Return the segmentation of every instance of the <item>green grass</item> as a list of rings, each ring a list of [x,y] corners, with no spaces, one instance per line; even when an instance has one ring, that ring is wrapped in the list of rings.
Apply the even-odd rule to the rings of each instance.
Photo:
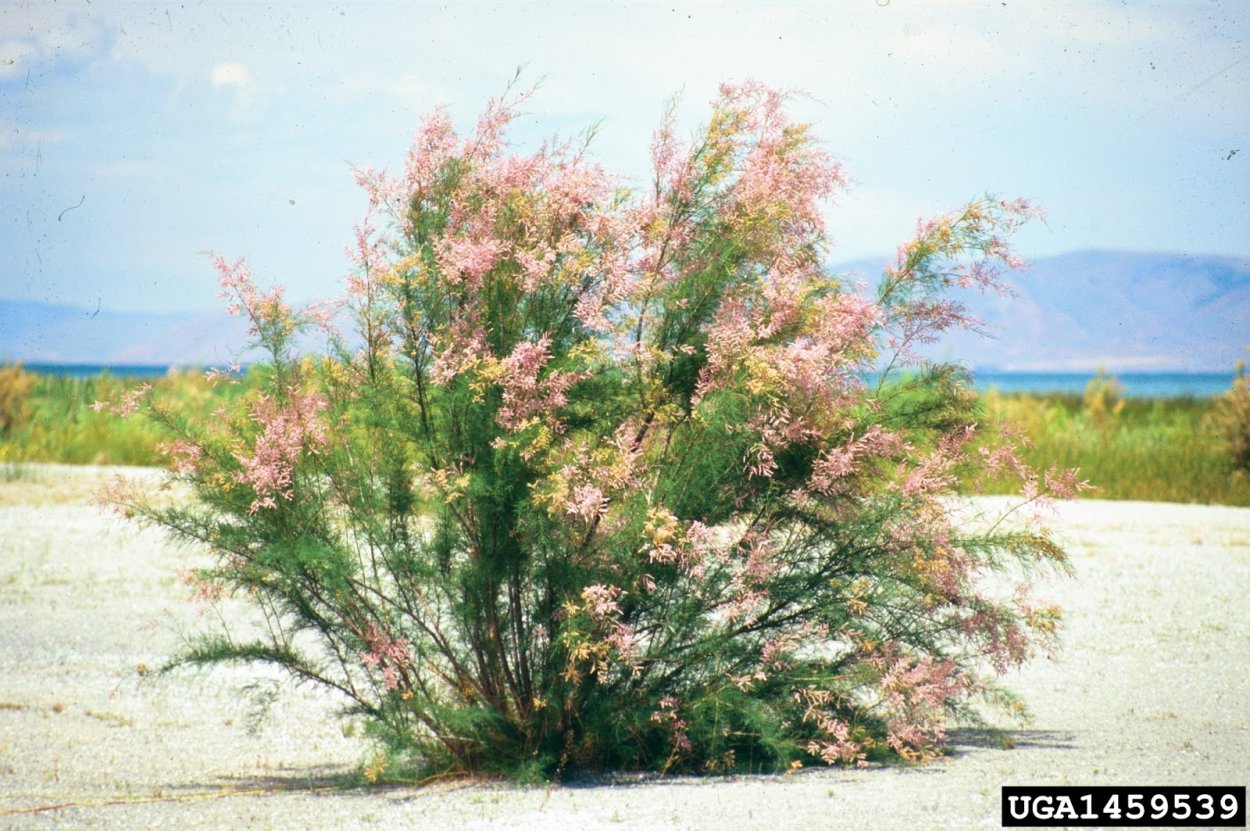
[[[1035,467],[1075,467],[1096,489],[1090,495],[1102,498],[1250,506],[1250,476],[1233,470],[1232,451],[1215,417],[1215,400],[1206,398],[1123,399],[1074,395],[1003,395],[992,391],[983,397],[990,422],[1014,424],[1033,443],[1022,455]],[[54,462],[85,464],[161,465],[165,460],[156,448],[159,437],[144,418],[126,419],[90,408],[95,401],[115,401],[141,381],[104,375],[82,378],[21,373],[12,367],[0,369],[0,474],[9,479],[21,476],[19,462]],[[163,400],[178,412],[207,419],[218,405],[229,404],[247,391],[250,383],[210,385],[200,372],[179,372],[153,381]],[[1012,487],[1004,482],[992,482],[976,490],[982,493],[1008,493]]]
[[[1214,399],[1186,397],[1151,399],[1125,399],[1109,411],[1091,412],[1088,400],[1076,395],[1002,395],[992,392],[984,396],[987,410],[993,422],[1015,424],[1033,443],[1022,455],[1032,466],[1047,467],[1052,464],[1080,469],[1080,477],[1096,487],[1090,495],[1102,498],[1250,506],[1250,476],[1234,470],[1230,446],[1214,416]],[[1009,492],[1006,484],[993,482],[981,492]]]
[[[0,464],[8,471],[19,462],[56,462],[73,464],[162,465],[165,457],[156,449],[161,437],[143,417],[122,418],[108,411],[97,412],[91,407],[96,401],[114,402],[146,381],[103,374],[84,378],[16,372],[12,366],[0,370],[0,458]],[[145,379],[160,393],[160,400],[175,411],[199,418],[210,419],[213,409],[240,396],[248,384],[212,386],[199,371],[176,371],[158,379]]]

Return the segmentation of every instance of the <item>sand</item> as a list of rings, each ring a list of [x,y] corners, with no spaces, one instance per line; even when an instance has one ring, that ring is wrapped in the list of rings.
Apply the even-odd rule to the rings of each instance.
[[[806,769],[793,775],[714,778],[638,777],[536,788],[460,781],[378,790],[346,789],[341,784],[369,752],[355,725],[335,717],[338,702],[316,688],[283,686],[259,725],[250,716],[271,687],[240,691],[249,683],[274,679],[247,668],[157,676],[147,671],[175,651],[185,633],[215,624],[193,603],[182,577],[197,555],[169,546],[156,532],[142,532],[89,505],[85,496],[110,472],[103,468],[39,467],[5,471],[0,486],[0,828],[310,828],[605,829],[998,828],[1002,785],[1245,785],[1250,757],[1250,509],[1088,500],[1062,505],[1054,521],[1078,571],[1076,579],[1047,581],[1041,593],[1063,604],[1068,620],[1062,653],[1056,660],[1038,659],[1006,680],[1033,710],[1032,722],[1002,738],[970,732],[956,734],[950,757],[919,768]]]

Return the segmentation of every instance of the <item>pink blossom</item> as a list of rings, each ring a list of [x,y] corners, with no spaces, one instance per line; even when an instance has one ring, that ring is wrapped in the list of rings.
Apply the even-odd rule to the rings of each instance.
[[[478,322],[476,312],[470,312],[452,320],[443,332],[431,338],[435,351],[429,375],[434,383],[444,385],[488,354],[489,348],[486,344],[486,332]]]
[[[188,586],[194,589],[192,601],[198,604],[210,604],[218,602],[226,596],[227,590],[226,584],[220,580],[195,571],[185,573],[183,582]]]
[[[436,252],[446,280],[453,285],[462,284],[465,289],[476,290],[482,286],[482,277],[495,266],[506,251],[506,245],[498,239],[474,239],[462,237],[444,237],[436,245]]]
[[[183,439],[178,439],[171,442],[158,443],[156,450],[170,457],[172,468],[177,472],[183,474],[192,474],[198,469],[204,454],[203,447]]]
[[[675,752],[682,753],[688,752],[693,748],[687,733],[688,721],[679,717],[681,702],[675,696],[667,695],[658,700],[658,709],[652,712],[650,722],[663,726],[669,734],[672,747]]]
[[[214,387],[223,382],[231,384],[237,383],[237,378],[233,372],[214,367],[205,372],[205,378],[210,385]]]
[[[600,515],[606,510],[608,502],[606,497],[600,488],[588,484],[578,486],[574,489],[566,509],[567,513],[588,520]]]
[[[336,323],[337,316],[342,307],[342,301],[331,300],[309,304],[303,308],[301,316],[303,320],[317,327],[332,336],[337,336],[341,333]]]
[[[296,394],[281,403],[264,396],[252,406],[252,417],[262,428],[251,455],[235,454],[242,468],[235,475],[236,481],[251,487],[256,495],[249,509],[254,514],[260,508],[276,508],[276,497],[290,499],[292,495],[293,473],[298,460],[305,451],[314,452],[327,443],[328,437],[317,417],[329,404],[321,394]]]
[[[637,657],[639,649],[639,640],[633,628],[626,623],[616,622],[606,640],[609,646],[613,649],[629,663],[634,663]]]
[[[809,486],[815,492],[828,495],[840,492],[848,478],[859,469],[865,460],[890,458],[905,452],[906,446],[901,436],[878,425],[872,425],[862,436],[850,438],[845,444],[831,448],[821,455],[813,465]]]
[[[592,618],[598,622],[604,622],[609,618],[620,614],[619,598],[625,593],[619,587],[596,584],[584,588],[581,593],[582,601],[586,606]]]
[[[401,685],[400,671],[412,664],[410,645],[406,639],[392,637],[384,633],[375,623],[370,622],[362,635],[368,651],[360,654],[362,663],[369,668],[381,668],[384,686],[389,690],[397,690]]]
[[[768,599],[768,592],[762,589],[754,588],[746,588],[742,580],[738,579],[733,582],[728,598],[721,608],[726,620],[732,622],[748,618],[752,615],[761,611]]]
[[[961,672],[952,661],[936,659],[928,654],[915,659],[897,653],[888,645],[882,654],[869,661],[882,672],[879,684],[887,722],[887,741],[895,751],[902,754],[930,748],[945,737],[944,721],[949,703],[965,696],[976,687],[973,679]]]
[[[771,476],[776,469],[775,455],[789,446],[806,442],[814,438],[816,433],[802,417],[794,418],[786,407],[778,406],[755,415],[745,426],[746,430],[757,435],[757,441],[748,448],[744,461],[746,473],[755,478],[766,478]]]
[[[792,665],[791,659],[796,651],[802,646],[825,638],[828,634],[828,628],[823,624],[811,621],[804,621],[797,625],[793,626],[773,637],[764,644],[761,651],[761,662],[766,669],[777,670],[786,669]]]
[[[979,602],[974,611],[960,618],[959,624],[964,634],[982,645],[983,653],[997,672],[1001,674],[1020,665],[1030,657],[1033,641],[1016,617],[1007,615],[1002,610],[985,602]]]
[[[787,668],[790,664],[788,658],[794,647],[794,643],[789,638],[779,638],[770,641],[764,645],[761,655],[761,662],[767,667],[774,670]]]
[[[212,255],[213,264],[219,274],[219,282],[221,286],[220,298],[228,302],[227,311],[233,315],[245,315],[250,321],[250,334],[257,335],[265,328],[272,327],[292,328],[294,323],[291,310],[283,299],[283,291],[279,286],[264,293],[258,289],[250,269],[242,258],[230,263],[220,256]]]
[[[954,469],[963,459],[961,452],[963,448],[974,437],[975,427],[968,425],[963,431],[943,436],[938,447],[920,461],[915,467],[911,469],[898,490],[904,495],[911,497],[938,492],[951,487],[955,480]]]
[[[545,334],[536,342],[523,341],[516,346],[511,354],[501,362],[503,371],[500,382],[504,399],[495,419],[500,425],[512,431],[523,429],[531,418],[541,415],[552,430],[561,429],[555,412],[566,404],[566,391],[581,377],[578,373],[550,371],[543,376],[543,371],[550,359],[550,336]]]
[[[439,108],[425,117],[420,127],[406,161],[403,183],[408,192],[419,192],[433,186],[435,177],[455,152],[458,140],[450,118],[444,109]]]
[[[810,741],[806,748],[808,752],[821,758],[824,763],[830,765],[855,762],[860,765],[865,763],[866,757],[862,745],[850,739],[850,725],[843,720],[829,716],[818,709],[819,705],[814,702],[808,709],[804,719],[813,721],[824,735],[823,739]],[[819,700],[822,705],[826,700]]]
[[[556,262],[557,252],[552,248],[544,244],[529,250],[522,250],[515,252],[514,257],[516,261],[521,267],[525,275],[524,289],[528,292],[534,291],[553,268]]]
[[[140,504],[143,499],[144,494],[137,480],[127,478],[119,474],[114,474],[92,497],[92,502],[98,507],[111,510],[124,516],[129,517],[134,506]]]
[[[132,417],[139,409],[144,400],[149,396],[153,388],[151,383],[146,382],[126,391],[119,401],[113,402],[96,401],[90,406],[94,412],[108,411],[123,418]]]
[[[528,97],[528,93],[524,93],[511,102],[502,97],[490,100],[478,120],[474,133],[465,143],[463,154],[470,159],[479,160],[491,158],[500,151],[504,143],[504,132],[515,116],[515,107]]]
[[[750,532],[743,537],[742,544],[747,548],[747,556],[742,569],[742,576],[746,582],[759,585],[765,584],[776,572],[779,564],[775,561],[776,549],[773,543],[766,534]]]

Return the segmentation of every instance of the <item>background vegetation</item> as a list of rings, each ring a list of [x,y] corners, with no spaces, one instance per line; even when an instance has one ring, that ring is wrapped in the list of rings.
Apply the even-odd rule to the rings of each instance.
[[[121,419],[94,406],[98,402],[122,399],[126,393],[150,383],[172,410],[192,419],[206,419],[219,407],[228,406],[256,382],[245,377],[242,384],[215,384],[201,370],[173,370],[161,378],[141,379],[115,376],[107,372],[95,376],[81,377],[40,374],[24,370],[20,365],[0,366],[0,462],[43,462],[108,465],[163,465],[167,458],[157,449],[161,437],[152,424],[141,420]]]
[[[992,390],[981,398],[989,418],[1018,430],[1027,440],[1020,454],[1030,465],[1049,464],[1079,468],[1081,477],[1097,488],[1088,495],[1096,498],[1250,506],[1250,477],[1236,454],[1250,432],[1244,378],[1227,393],[1218,397],[1127,398],[1120,395],[1113,379],[1094,380],[1085,394],[1004,395]],[[985,493],[1012,493],[1010,483],[989,481],[973,489]]]
[[[1119,391],[1113,377],[1093,383],[1088,394],[982,394],[981,403],[988,420],[1012,426],[1028,439],[1020,454],[1034,467],[1075,467],[1097,489],[1090,495],[1099,498],[1250,506],[1250,380],[1242,373],[1228,392],[1218,397],[1128,398]],[[116,398],[144,381],[103,374],[90,377],[51,376],[0,366],[0,462],[53,462],[77,464],[162,465],[167,458],[156,449],[160,435],[145,421],[120,419],[92,410],[92,403]],[[202,417],[255,388],[257,375],[243,376],[241,384],[212,385],[200,371],[185,370],[151,381],[167,404],[190,417]],[[1012,493],[1017,486],[1005,479],[962,483],[965,493]]]

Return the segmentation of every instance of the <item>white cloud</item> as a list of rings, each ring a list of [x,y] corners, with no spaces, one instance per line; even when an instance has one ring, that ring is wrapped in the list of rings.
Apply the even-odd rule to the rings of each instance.
[[[232,86],[246,87],[252,85],[253,81],[247,67],[241,63],[233,62],[215,64],[210,71],[211,83],[213,87]]]
[[[266,89],[256,80],[248,66],[239,62],[226,62],[213,65],[210,72],[211,87],[231,91],[234,96],[229,117],[236,122],[254,122],[265,115],[265,105],[268,95],[276,91],[272,88]]]

